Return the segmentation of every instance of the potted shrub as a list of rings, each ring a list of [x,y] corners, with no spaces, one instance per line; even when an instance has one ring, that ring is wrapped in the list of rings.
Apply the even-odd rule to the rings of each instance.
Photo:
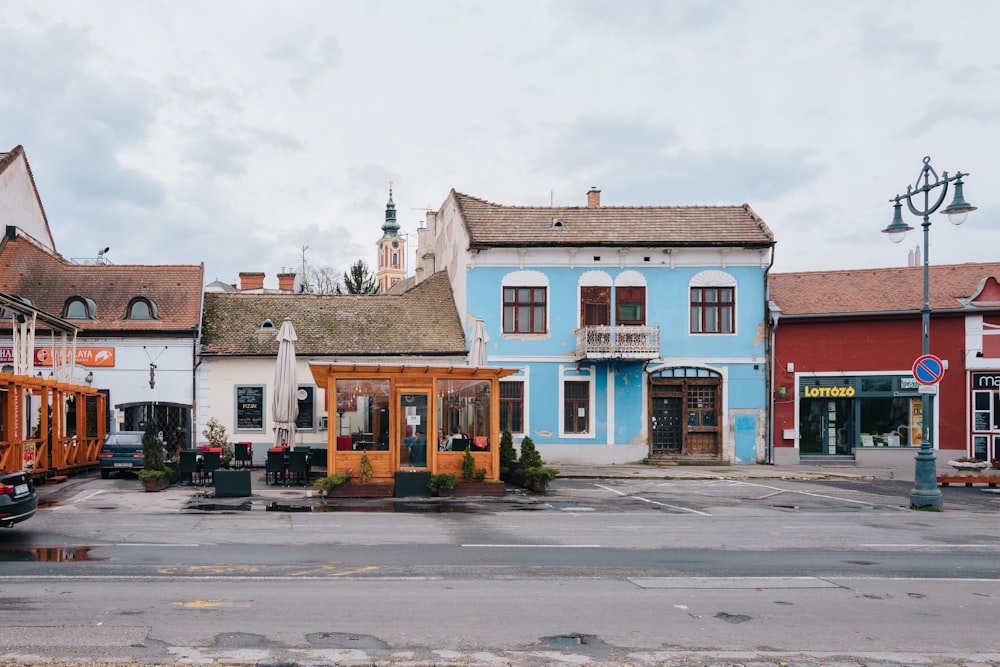
[[[374,481],[374,470],[367,452],[363,452],[360,461],[359,471],[356,477],[351,469],[344,473],[332,474],[322,479],[325,488],[324,492],[326,496],[331,498],[348,497],[362,498],[367,497],[388,497],[393,495],[393,484],[389,482],[380,482]],[[341,480],[340,475],[345,476]]]
[[[146,491],[149,492],[161,491],[169,485],[169,473],[165,470],[153,470],[144,468],[138,471],[137,476]]]
[[[476,460],[468,446],[462,458],[460,480],[454,486],[453,495],[460,496],[502,496],[504,492],[504,487],[502,483],[485,480],[487,469],[476,467]]]
[[[544,492],[548,484],[558,473],[557,469],[545,467],[541,456],[530,437],[525,436],[521,443],[520,463],[522,467],[520,484],[525,488],[536,493]]]
[[[991,465],[984,460],[973,457],[964,456],[957,459],[948,461],[948,464],[959,471],[966,471],[976,473],[980,472]]]
[[[314,488],[326,496],[332,491],[349,481],[351,477],[351,471],[344,473],[335,473],[318,479],[313,483]]]
[[[447,495],[455,488],[457,481],[457,476],[452,473],[440,473],[431,475],[430,480],[427,485],[432,495],[436,496]]]
[[[203,434],[208,441],[210,446],[220,448],[223,467],[228,467],[233,455],[232,445],[228,441],[228,437],[225,426],[217,419],[212,416],[207,423]]]
[[[512,478],[520,468],[517,451],[513,445],[513,437],[509,430],[505,430],[501,433],[499,448],[499,473],[500,479],[506,482],[513,481]]]
[[[155,429],[155,423],[150,419],[146,424],[142,438],[143,452],[143,468],[137,475],[146,491],[159,491],[169,486],[169,472],[165,465],[163,443]]]

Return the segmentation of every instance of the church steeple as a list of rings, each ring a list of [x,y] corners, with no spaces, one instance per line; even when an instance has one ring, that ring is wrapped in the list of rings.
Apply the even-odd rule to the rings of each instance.
[[[385,215],[385,222],[382,227],[383,233],[383,238],[398,238],[400,227],[397,221],[396,214],[396,210],[392,195],[392,186],[390,181],[389,198],[386,206]]]
[[[378,253],[378,266],[376,276],[380,293],[387,293],[393,285],[405,279],[406,271],[406,242],[400,235],[400,226],[397,221],[396,214],[396,209],[392,194],[392,184],[390,180],[389,189],[389,197],[385,211],[385,222],[382,227],[383,236],[376,241]]]

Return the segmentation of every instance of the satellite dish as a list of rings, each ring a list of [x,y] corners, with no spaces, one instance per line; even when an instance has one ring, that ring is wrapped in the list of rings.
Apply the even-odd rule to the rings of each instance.
[[[304,400],[307,398],[308,394],[306,390],[304,389],[299,389],[296,394],[297,399],[300,400]]]

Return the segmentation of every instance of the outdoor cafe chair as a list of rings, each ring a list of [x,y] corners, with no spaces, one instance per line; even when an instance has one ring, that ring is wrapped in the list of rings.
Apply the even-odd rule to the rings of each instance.
[[[199,452],[195,450],[184,450],[180,452],[179,471],[181,478],[186,480],[188,484],[192,485],[200,480],[198,468],[198,460]]]
[[[202,472],[202,483],[214,483],[214,472],[221,467],[221,454],[216,451],[207,451],[202,454],[203,459]]]
[[[286,483],[294,478],[296,484],[308,484],[309,472],[309,450],[296,449],[288,454],[288,462]]]
[[[265,462],[265,484],[269,485],[273,483],[284,483],[285,477],[285,451],[276,451],[268,450]]]
[[[248,442],[239,442],[234,445],[234,450],[233,467],[239,469],[248,468],[252,468],[252,445]]]

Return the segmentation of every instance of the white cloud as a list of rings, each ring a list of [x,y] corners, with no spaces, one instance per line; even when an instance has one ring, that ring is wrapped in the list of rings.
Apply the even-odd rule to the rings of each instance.
[[[914,180],[927,153],[939,171],[968,171],[966,197],[981,208],[960,228],[933,226],[932,262],[994,261],[998,234],[997,132],[999,54],[993,34],[1000,8],[988,0],[965,1],[954,8],[926,0],[842,3],[564,0],[481,3],[441,0],[270,3],[259,0],[93,2],[7,0],[0,22],[6,57],[0,63],[0,150],[24,145],[60,250],[69,257],[87,257],[108,244],[112,262],[206,263],[206,278],[233,281],[241,270],[265,271],[272,285],[279,270],[300,266],[305,245],[307,262],[345,268],[359,257],[372,265],[391,179],[403,232],[413,234],[426,208],[437,208],[451,188],[503,204],[583,205],[587,188],[598,186],[607,205],[750,203],[778,238],[777,271],[899,265],[918,238],[893,247],[880,232],[892,215],[889,199]]]

